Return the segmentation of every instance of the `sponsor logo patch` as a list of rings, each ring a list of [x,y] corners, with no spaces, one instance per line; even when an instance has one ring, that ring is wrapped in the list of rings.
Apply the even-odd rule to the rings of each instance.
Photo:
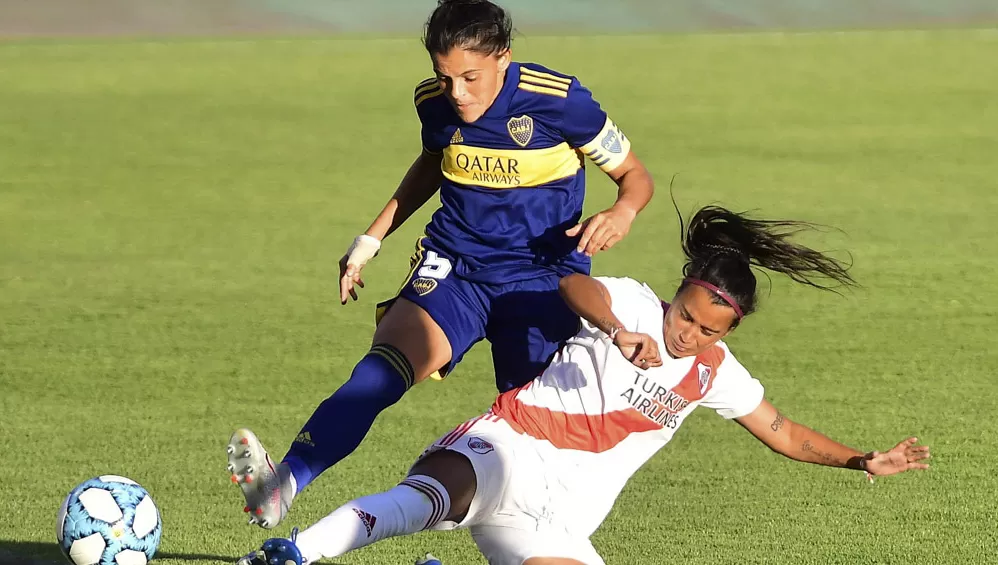
[[[371,537],[374,528],[377,520],[377,517],[371,514],[356,508],[352,509],[365,526],[368,537]]]

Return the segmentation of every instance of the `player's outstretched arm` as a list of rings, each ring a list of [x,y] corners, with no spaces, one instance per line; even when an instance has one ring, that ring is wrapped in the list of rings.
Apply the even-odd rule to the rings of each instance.
[[[916,438],[909,438],[900,442],[889,451],[864,453],[837,442],[803,425],[787,419],[768,401],[763,400],[759,407],[751,413],[735,420],[772,450],[794,460],[834,467],[862,470],[874,475],[890,475],[911,470],[928,469],[928,464],[924,462],[930,457],[928,446],[918,445]]]
[[[584,220],[566,232],[569,237],[581,236],[577,247],[579,252],[592,256],[598,252],[609,249],[627,235],[636,216],[650,201],[654,193],[654,183],[651,175],[645,166],[630,150],[622,163],[606,174],[618,185],[617,199],[613,206]]]
[[[348,296],[358,300],[356,287],[364,288],[364,284],[360,274],[366,263],[376,255],[380,248],[380,242],[399,227],[437,192],[443,179],[441,168],[442,155],[436,155],[423,151],[412,164],[392,197],[364,234],[357,237],[339,263],[341,303],[346,304]]]

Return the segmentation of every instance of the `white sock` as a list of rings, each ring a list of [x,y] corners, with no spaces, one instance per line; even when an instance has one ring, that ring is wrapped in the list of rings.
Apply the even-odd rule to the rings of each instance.
[[[284,466],[286,473],[279,472],[278,475],[279,479],[285,478],[289,484],[291,488],[292,496],[297,496],[298,492],[297,487],[297,482],[292,472],[291,471],[290,466],[285,463],[278,464]],[[282,477],[283,474],[285,477]]]
[[[345,504],[298,535],[296,544],[306,561],[311,563],[323,558],[338,557],[348,552],[390,537],[412,534],[430,528],[450,513],[450,501],[448,493],[438,481],[425,475],[416,475],[409,477],[391,490],[357,499]]]

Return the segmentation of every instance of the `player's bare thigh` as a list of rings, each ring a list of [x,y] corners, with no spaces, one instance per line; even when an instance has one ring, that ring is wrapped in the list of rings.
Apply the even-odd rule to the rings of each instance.
[[[469,510],[477,488],[477,481],[475,471],[471,463],[465,455],[445,448],[428,454],[415,464],[409,474],[429,476],[441,483],[450,498],[450,514],[443,518],[448,521],[459,522],[463,521]]]
[[[526,560],[522,565],[587,565],[587,564],[573,559],[561,558],[534,557]]]
[[[373,339],[373,345],[384,344],[392,345],[402,352],[412,365],[415,376],[415,382],[420,382],[451,361],[452,355],[451,345],[444,332],[428,313],[413,302],[400,297],[392,305],[376,328]]]

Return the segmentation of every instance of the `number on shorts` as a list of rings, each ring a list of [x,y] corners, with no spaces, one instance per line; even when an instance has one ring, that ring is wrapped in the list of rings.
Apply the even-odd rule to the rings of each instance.
[[[435,251],[428,250],[422,266],[416,274],[420,277],[426,277],[436,279],[442,279],[446,278],[452,269],[451,263],[447,258],[439,256]]]

